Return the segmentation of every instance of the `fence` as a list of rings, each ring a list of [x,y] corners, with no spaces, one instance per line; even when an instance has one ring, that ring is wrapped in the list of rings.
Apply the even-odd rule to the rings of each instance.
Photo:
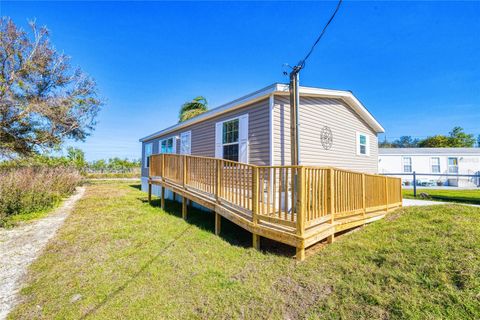
[[[429,173],[418,173],[414,171],[410,173],[382,173],[382,175],[387,176],[401,176],[412,177],[412,184],[415,198],[417,195],[417,186],[422,186],[429,187],[436,186],[431,184],[431,182],[421,182],[423,181],[417,177],[436,177],[438,182],[440,177],[452,178],[457,180],[457,187],[459,186],[458,181],[462,178],[468,178],[469,182],[473,183],[473,186],[480,187],[480,171],[476,174],[461,174],[457,173],[453,174]],[[442,182],[440,186],[441,186],[445,183]]]

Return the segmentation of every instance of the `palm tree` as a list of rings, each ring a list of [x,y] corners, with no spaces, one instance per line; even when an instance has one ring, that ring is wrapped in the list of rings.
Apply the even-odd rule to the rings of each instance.
[[[179,117],[179,122],[183,122],[187,120],[197,116],[207,111],[208,109],[208,104],[206,98],[202,96],[197,96],[197,97],[192,100],[192,101],[184,103],[181,108],[180,110]]]

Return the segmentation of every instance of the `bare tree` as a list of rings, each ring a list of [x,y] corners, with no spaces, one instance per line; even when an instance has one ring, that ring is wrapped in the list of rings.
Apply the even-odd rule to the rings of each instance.
[[[96,124],[95,119],[103,101],[97,95],[96,82],[79,69],[73,70],[69,63],[69,57],[56,51],[49,40],[49,33],[46,27],[38,28],[34,22],[30,23],[30,34],[15,25],[11,19],[4,17],[0,19],[0,156],[9,157],[17,155],[26,156],[47,149],[59,146],[67,139],[84,141]]]

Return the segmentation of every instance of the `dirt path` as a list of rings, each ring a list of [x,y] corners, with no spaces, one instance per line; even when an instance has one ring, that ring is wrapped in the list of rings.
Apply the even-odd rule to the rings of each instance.
[[[75,203],[82,197],[85,191],[85,187],[79,187],[76,192],[51,214],[46,217],[33,222],[22,225],[9,230],[0,229],[0,320],[5,319],[10,310],[16,305],[17,295],[22,286],[22,279],[25,275],[29,266],[39,255],[48,242],[55,234],[73,208]]]

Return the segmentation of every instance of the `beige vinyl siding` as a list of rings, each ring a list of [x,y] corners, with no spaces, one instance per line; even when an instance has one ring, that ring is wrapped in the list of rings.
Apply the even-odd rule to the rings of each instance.
[[[177,136],[177,153],[180,153],[180,141],[179,137],[182,132],[191,131],[191,154],[202,156],[215,157],[215,123],[240,116],[247,113],[249,114],[249,123],[248,138],[249,142],[248,153],[249,163],[259,165],[269,165],[270,155],[269,137],[270,133],[269,119],[270,115],[269,110],[269,100],[265,99],[250,105],[195,124],[189,126],[145,142],[141,145],[154,142],[153,154],[159,153],[158,146],[158,141],[171,136]],[[148,169],[142,168],[142,176],[148,176]],[[144,155],[144,146],[142,146],[142,159]]]
[[[332,166],[351,170],[374,173],[378,172],[378,148],[376,132],[347,105],[340,99],[315,98],[301,97],[299,111],[300,137],[300,156],[301,164],[307,165]],[[290,164],[290,108],[288,96],[275,96],[273,113],[274,121],[274,153],[273,158],[276,165]],[[357,132],[369,135],[370,152],[369,156],[357,155]],[[330,150],[325,150],[321,144],[320,133],[324,126],[328,126],[333,134],[333,144]]]

